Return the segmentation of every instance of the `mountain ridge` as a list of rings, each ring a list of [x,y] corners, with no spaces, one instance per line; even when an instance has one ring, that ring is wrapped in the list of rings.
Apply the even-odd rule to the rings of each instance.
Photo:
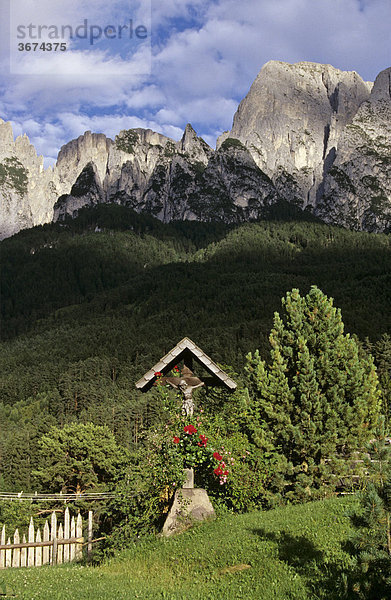
[[[310,211],[324,221],[355,229],[371,231],[389,231],[391,223],[391,68],[381,71],[373,85],[364,81],[357,73],[341,71],[329,65],[302,62],[291,65],[280,61],[269,61],[261,70],[235,114],[232,129],[219,137],[213,151],[188,123],[181,139],[177,141],[148,129],[123,130],[113,140],[100,133],[87,132],[62,146],[54,169],[43,169],[43,162],[25,136],[13,139],[11,124],[0,121],[0,188],[3,200],[0,212],[0,238],[8,237],[23,228],[78,215],[79,208],[105,203],[121,204],[140,212],[146,212],[165,222],[176,220],[217,221],[235,223],[262,218],[266,210],[281,200]]]

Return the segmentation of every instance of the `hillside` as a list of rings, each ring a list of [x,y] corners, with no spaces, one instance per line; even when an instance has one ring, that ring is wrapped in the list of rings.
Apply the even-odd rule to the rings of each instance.
[[[389,305],[391,253],[389,236],[354,232],[313,222],[262,222],[233,226],[182,222],[165,225],[149,216],[139,215],[119,206],[101,206],[83,213],[78,219],[24,231],[2,243],[2,326],[4,340],[1,345],[0,365],[2,482],[9,489],[31,489],[37,439],[51,425],[77,420],[109,425],[120,443],[129,446],[134,438],[138,420],[147,414],[153,420],[153,397],[141,394],[134,389],[134,382],[161,356],[187,334],[215,360],[233,368],[239,381],[246,354],[258,347],[267,359],[268,337],[274,312],[280,310],[280,298],[294,286],[304,293],[315,283],[340,306],[347,332],[375,341],[391,329]]]
[[[149,600],[164,598],[172,600],[240,600],[245,597],[251,600],[314,600],[340,600],[344,597],[343,574],[352,566],[352,560],[347,551],[347,543],[352,530],[348,516],[354,505],[353,498],[337,499],[263,512],[259,511],[241,515],[221,515],[216,522],[202,525],[173,539],[152,539],[142,542],[98,567],[68,566],[31,569],[27,570],[9,569],[1,575],[9,593],[17,594],[20,599],[60,600],[79,597],[85,600],[131,600],[138,598]]]

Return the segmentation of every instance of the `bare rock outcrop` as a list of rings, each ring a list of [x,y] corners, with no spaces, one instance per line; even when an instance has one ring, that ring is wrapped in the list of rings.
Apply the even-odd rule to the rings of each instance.
[[[329,65],[305,62],[293,64],[270,60],[261,70],[235,114],[231,131],[219,138],[218,145],[228,137],[239,139],[250,151],[257,165],[270,177],[280,194],[288,200],[304,207],[308,204],[314,205],[326,170],[332,161],[338,146],[338,141],[344,128],[353,118],[362,102],[369,98],[371,84],[365,83],[357,73],[340,71]]]
[[[55,168],[46,169],[25,135],[14,140],[10,124],[0,120],[0,237],[7,237],[23,228],[76,215],[81,208],[102,203],[118,203],[155,216],[165,223],[174,220],[191,220],[236,222],[263,217],[270,207],[281,201],[312,212],[326,222],[369,231],[391,231],[391,67],[380,73],[374,85],[364,81],[357,73],[340,71],[332,66],[306,62],[293,64],[271,61],[263,67],[234,116],[232,130],[221,135],[214,150],[187,124],[181,140],[176,141],[149,129],[139,128],[121,131],[113,140],[100,133],[87,132],[62,147]]]
[[[325,179],[323,193],[316,207],[316,213],[324,220],[350,228],[371,231],[391,231],[391,67],[380,73],[376,79],[369,99],[362,104],[353,119],[344,129],[340,138],[335,160]]]
[[[27,135],[19,136],[14,140],[11,124],[0,119],[0,239],[11,236],[21,229],[30,227],[51,221],[53,217],[53,206],[58,196],[57,190],[53,181],[53,172],[51,168],[44,170],[42,156],[38,157],[34,147],[30,143]]]
[[[180,141],[175,141],[150,130],[136,129],[122,131],[114,140],[99,140],[102,149],[97,162],[89,142],[86,150],[79,151],[85,146],[83,136],[62,149],[59,156],[58,167],[64,174],[84,168],[69,194],[61,196],[55,206],[54,219],[63,219],[66,215],[75,216],[80,208],[104,202],[116,203],[128,206],[139,212],[143,211],[152,214],[164,222],[175,220],[194,220],[236,222],[260,216],[264,208],[277,201],[278,196],[270,179],[259,169],[248,151],[240,142],[229,140],[215,153],[202,138],[198,137],[193,128],[188,124]]]

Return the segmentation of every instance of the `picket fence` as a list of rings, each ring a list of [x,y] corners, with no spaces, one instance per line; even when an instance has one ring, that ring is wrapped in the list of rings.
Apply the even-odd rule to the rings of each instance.
[[[33,518],[31,518],[27,536],[23,535],[21,541],[18,529],[14,531],[12,543],[10,537],[6,538],[6,530],[4,525],[1,533],[0,554],[0,569],[14,567],[30,567],[48,564],[61,564],[80,559],[82,555],[83,541],[83,523],[80,513],[75,517],[70,518],[70,513],[67,507],[64,513],[64,524],[57,524],[57,516],[55,512],[51,513],[50,524],[46,520],[42,535],[39,527],[35,530]],[[90,554],[92,539],[92,512],[89,510],[88,523],[88,551]]]

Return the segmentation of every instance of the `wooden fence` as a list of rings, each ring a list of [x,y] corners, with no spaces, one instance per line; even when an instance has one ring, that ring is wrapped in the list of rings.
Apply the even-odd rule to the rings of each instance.
[[[39,566],[47,564],[60,564],[80,559],[82,555],[83,541],[83,523],[80,513],[75,517],[70,518],[70,513],[67,507],[64,514],[64,523],[57,524],[57,516],[55,512],[51,513],[50,524],[46,520],[42,534],[39,528],[35,530],[33,518],[31,518],[26,541],[26,535],[20,536],[18,529],[14,531],[12,543],[10,537],[6,538],[6,530],[4,525],[1,533],[0,548],[0,569],[12,567],[26,567]],[[88,553],[91,553],[92,541],[92,511],[89,511],[88,522]]]

